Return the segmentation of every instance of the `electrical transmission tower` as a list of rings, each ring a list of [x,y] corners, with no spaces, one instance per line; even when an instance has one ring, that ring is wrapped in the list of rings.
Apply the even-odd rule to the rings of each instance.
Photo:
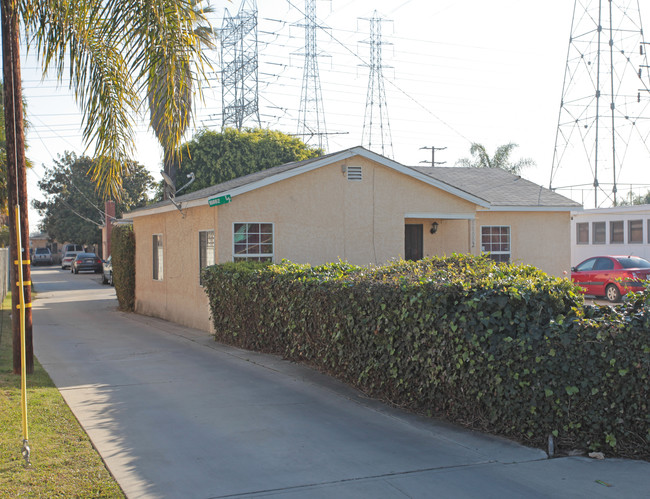
[[[379,147],[373,140],[377,135],[381,148],[381,154],[388,157],[393,158],[393,148],[383,74],[382,53],[382,45],[388,44],[382,41],[382,34],[381,23],[387,21],[380,18],[375,9],[372,18],[362,18],[370,23],[370,40],[361,41],[370,45],[369,81],[362,133],[362,145],[371,150],[375,147]]]
[[[309,143],[315,138],[319,148],[326,151],[328,147],[326,127],[318,65],[317,38],[316,34],[318,27],[316,20],[316,0],[305,0],[305,17],[304,24],[297,24],[305,29],[304,70],[298,124],[298,135],[302,137],[305,143]]]
[[[650,82],[646,52],[649,47],[644,41],[639,0],[575,0],[551,174],[550,187],[557,189],[570,188],[554,186],[559,177],[589,179],[590,183],[569,186],[573,190],[593,192],[595,208],[607,203],[617,204],[618,186],[646,183],[650,151],[647,144],[650,133]]]
[[[237,15],[232,17],[226,8],[220,33],[221,45],[222,118],[222,127],[232,127],[240,130],[247,121],[254,122],[254,126],[261,127],[259,111],[258,86],[258,67],[257,8],[255,0],[243,0]]]

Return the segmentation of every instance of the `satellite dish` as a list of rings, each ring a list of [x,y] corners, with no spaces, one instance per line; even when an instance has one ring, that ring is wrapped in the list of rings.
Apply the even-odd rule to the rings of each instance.
[[[174,189],[175,187],[173,180],[163,171],[160,172],[166,184],[170,187]]]

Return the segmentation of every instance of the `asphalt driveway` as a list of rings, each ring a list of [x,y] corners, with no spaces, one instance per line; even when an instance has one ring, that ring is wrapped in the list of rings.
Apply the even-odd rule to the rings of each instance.
[[[374,498],[479,497],[483,498],[608,497],[650,497],[650,463],[624,460],[593,460],[582,457],[548,459],[543,451],[410,415],[365,398],[362,394],[309,369],[279,359],[217,344],[208,334],[152,318],[118,312],[114,288],[101,285],[101,275],[73,275],[55,268],[33,269],[32,276],[38,294],[34,306],[34,350],[129,498],[307,497]],[[38,441],[31,444],[37,456]]]

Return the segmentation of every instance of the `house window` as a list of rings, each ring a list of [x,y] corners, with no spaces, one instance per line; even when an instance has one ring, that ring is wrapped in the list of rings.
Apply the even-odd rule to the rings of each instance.
[[[163,238],[162,234],[154,234],[153,237],[153,280],[163,280]]]
[[[577,235],[577,244],[589,244],[589,223],[576,223]]]
[[[592,222],[592,230],[593,244],[606,244],[606,222]]]
[[[483,253],[489,253],[490,258],[498,262],[509,262],[511,250],[510,243],[510,226],[481,226],[481,248]]]
[[[643,243],[643,220],[629,220],[628,223],[628,243]]]
[[[273,261],[273,224],[269,223],[234,223],[234,235],[233,239],[234,243],[233,256],[234,261]]]
[[[614,244],[617,243],[624,243],[624,225],[623,221],[611,221],[610,224],[610,243]]]
[[[215,264],[215,234],[213,229],[209,231],[199,231],[199,283],[203,286],[202,275],[202,270],[207,267]]]

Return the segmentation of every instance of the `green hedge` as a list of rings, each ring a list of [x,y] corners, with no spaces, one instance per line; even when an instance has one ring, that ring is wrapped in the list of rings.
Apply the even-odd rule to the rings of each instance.
[[[650,454],[649,376],[650,364],[650,325],[647,296],[639,295],[617,309],[585,307],[582,296],[569,280],[551,277],[530,266],[498,265],[487,258],[458,255],[412,262],[402,261],[371,269],[340,263],[316,267],[286,263],[280,265],[226,264],[208,268],[204,274],[217,340],[244,348],[282,355],[287,359],[309,363],[359,388],[369,395],[404,408],[543,447],[552,433],[559,448],[601,450],[613,455],[648,458]]]
[[[135,304],[135,238],[132,226],[122,225],[118,226],[114,226],[111,235],[111,249],[113,273],[113,277],[119,308],[125,311],[133,311]]]

